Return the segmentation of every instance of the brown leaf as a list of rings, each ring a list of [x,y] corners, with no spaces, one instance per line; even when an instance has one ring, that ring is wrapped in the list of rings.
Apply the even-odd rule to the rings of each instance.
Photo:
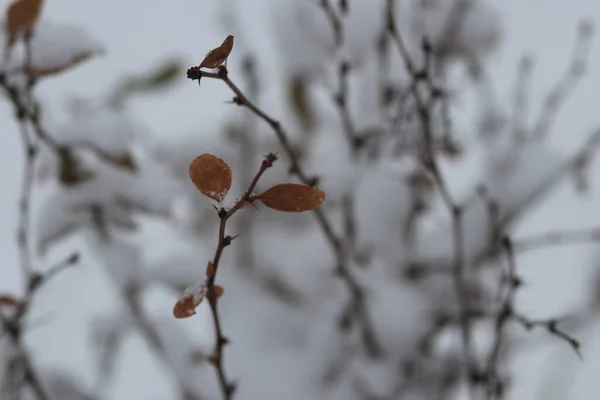
[[[173,309],[173,314],[176,318],[181,319],[190,317],[196,314],[195,308],[202,302],[203,298],[204,297],[200,297],[192,295],[184,295],[178,300]]]
[[[137,164],[132,154],[128,152],[121,155],[111,155],[107,153],[102,154],[103,158],[110,163],[119,168],[133,172],[137,172],[138,168]]]
[[[324,192],[317,188],[301,184],[288,183],[276,185],[256,197],[266,206],[276,210],[287,212],[300,212],[312,210],[318,206],[324,201],[326,196]]]
[[[0,306],[15,306],[19,303],[18,300],[11,295],[5,294],[0,294]]]
[[[6,11],[6,23],[5,28],[8,38],[8,42],[9,46],[13,45],[19,33],[33,29],[39,17],[43,1],[41,0],[17,0],[8,7]]]
[[[217,299],[221,297],[223,295],[224,291],[223,287],[220,287],[222,286],[214,284],[211,289],[211,287],[207,287],[205,290],[205,293],[208,300],[212,302]]]
[[[207,266],[206,273],[206,277],[208,278],[212,278],[214,275],[214,266],[212,262],[210,261],[209,261]]]
[[[60,159],[59,165],[59,179],[62,184],[66,186],[73,186],[91,179],[95,176],[93,172],[81,168],[79,160],[75,156],[71,150],[64,149],[59,155]]]
[[[199,66],[199,68],[217,68],[226,61],[228,57],[232,50],[234,42],[234,36],[229,35],[223,42],[220,46],[210,51],[206,56]]]
[[[315,111],[310,99],[309,92],[309,83],[307,78],[302,75],[297,75],[292,77],[288,85],[288,100],[295,114],[302,125],[303,131],[309,131],[314,127],[316,118]]]
[[[191,180],[201,193],[214,200],[220,202],[225,198],[231,186],[232,180],[232,173],[228,164],[221,159],[210,154],[202,154],[192,161],[189,168],[189,175]]]

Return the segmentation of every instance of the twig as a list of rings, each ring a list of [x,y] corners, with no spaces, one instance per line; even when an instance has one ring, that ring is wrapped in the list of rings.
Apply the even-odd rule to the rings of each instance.
[[[225,234],[226,222],[239,210],[248,203],[252,203],[253,199],[252,194],[257,183],[265,171],[273,165],[277,158],[275,154],[271,153],[266,156],[248,188],[244,194],[236,203],[233,207],[228,210],[223,208],[219,209],[218,214],[220,219],[217,248],[209,269],[207,272],[207,277],[205,285],[206,291],[206,297],[209,303],[215,330],[215,343],[213,355],[209,358],[216,370],[224,400],[228,400],[232,399],[236,386],[228,380],[223,364],[223,348],[230,341],[224,336],[222,328],[217,306],[217,294],[214,288],[214,284],[219,267],[222,254],[225,248],[230,245],[234,237]]]
[[[555,231],[535,236],[519,239],[515,239],[514,244],[515,250],[519,252],[527,251],[557,245],[568,245],[579,244],[587,242],[595,242],[600,241],[600,228],[596,228],[567,231]]]
[[[37,148],[35,141],[29,138],[26,113],[22,110],[26,107],[20,99],[19,89],[10,87],[6,81],[6,77],[0,74],[0,86],[5,88],[15,108],[21,136],[25,153],[25,164],[23,173],[21,193],[19,200],[19,213],[17,235],[20,259],[20,265],[25,286],[25,296],[17,305],[11,317],[7,318],[0,313],[1,321],[4,330],[8,335],[13,345],[20,353],[20,360],[23,368],[24,380],[32,389],[36,397],[40,400],[49,400],[50,396],[45,391],[24,347],[22,340],[24,321],[34,296],[37,291],[42,285],[55,271],[44,276],[33,272],[33,268],[29,248],[30,212],[30,205],[32,194],[34,165]],[[32,31],[27,31],[23,38],[25,49],[24,66],[26,70],[31,63],[31,45]],[[33,82],[27,85],[25,96],[30,97],[33,86]],[[77,261],[71,256],[69,266]],[[8,61],[8,52],[5,52],[5,62]]]
[[[350,148],[352,161],[356,162],[360,150],[364,148],[365,140],[357,135],[356,127],[351,114],[349,106],[350,99],[349,78],[351,67],[347,61],[340,60],[337,66],[337,72],[339,88],[337,93],[333,93],[333,99],[339,114],[342,125],[342,130],[347,139],[348,145]],[[345,251],[351,255],[355,254],[356,250],[356,221],[354,207],[354,198],[350,192],[343,195],[342,203],[344,226],[344,240],[346,249]],[[342,18],[338,16],[331,6],[328,0],[322,0],[321,5],[330,22],[333,30],[337,33],[336,47],[339,56],[341,53],[341,49],[344,39],[344,27]]]
[[[336,261],[336,273],[345,283],[350,295],[350,302],[348,309],[353,311],[356,320],[360,325],[363,345],[369,355],[373,357],[381,356],[381,347],[376,337],[371,318],[364,304],[365,300],[364,290],[356,277],[347,265],[347,259],[342,241],[336,235],[330,222],[321,208],[315,208],[313,212],[329,244],[333,249]],[[286,132],[280,122],[271,117],[249,100],[237,86],[230,80],[226,67],[220,67],[217,73],[203,71],[197,67],[193,67],[187,70],[187,77],[192,80],[198,80],[203,77],[221,80],[235,93],[234,103],[247,108],[271,127],[290,160],[292,172],[305,184],[315,186],[315,178],[310,178],[301,167],[298,157],[292,148]]]
[[[531,137],[538,140],[542,139],[548,135],[558,111],[568,96],[574,89],[584,76],[588,60],[588,55],[594,33],[591,21],[584,21],[580,23],[571,61],[563,77],[559,80],[554,88],[548,93],[539,116],[532,130]]]
[[[129,285],[123,288],[118,288],[125,304],[137,329],[150,348],[165,365],[170,367],[174,377],[181,386],[180,390],[186,395],[185,399],[192,400],[201,400],[200,395],[191,389],[189,382],[185,381],[177,372],[175,364],[168,351],[158,331],[147,314],[139,300],[139,288],[135,285]],[[89,210],[91,215],[91,219],[96,232],[103,240],[107,241],[112,240],[106,218],[105,212],[100,205],[90,205]]]
[[[336,48],[342,47],[343,39],[343,27],[340,19],[333,8],[329,1],[330,0],[320,0],[320,5],[325,12],[328,19],[333,30],[334,36],[334,43]]]
[[[421,69],[417,69],[397,28],[393,15],[390,11],[387,15],[387,27],[408,72],[412,79],[410,87],[415,102],[417,115],[421,123],[424,143],[421,158],[424,167],[433,175],[443,201],[445,205],[451,214],[453,230],[454,248],[453,275],[454,288],[456,293],[461,333],[464,362],[467,366],[466,377],[472,398],[474,390],[472,376],[474,372],[475,364],[471,340],[471,326],[469,312],[469,297],[468,288],[465,278],[465,260],[462,217],[462,207],[453,200],[448,187],[438,166],[435,153],[431,110],[436,100],[442,97],[442,92],[436,88],[431,78],[429,71],[431,59],[431,49],[429,44],[425,41],[423,48],[425,52],[425,66]],[[430,93],[430,101],[426,102],[421,93],[418,84],[424,80]],[[388,0],[388,7],[391,11],[393,0]]]
[[[517,290],[522,284],[521,279],[517,277],[513,245],[511,241],[507,236],[502,239],[502,246],[506,255],[508,268],[508,272],[504,279],[501,280],[500,288],[506,287],[504,296],[501,300],[498,312],[495,319],[494,328],[494,339],[491,350],[488,357],[485,373],[485,380],[487,384],[487,394],[490,399],[501,395],[503,386],[499,376],[498,368],[498,364],[500,357],[500,352],[503,344],[504,336],[504,329],[513,314],[515,296]]]
[[[241,167],[241,185],[244,185],[253,178],[253,166],[257,150],[255,143],[258,119],[249,113],[245,113],[244,118],[240,124],[239,145],[239,155]],[[253,222],[256,214],[252,213],[242,213],[237,219],[238,224],[237,228],[244,237],[237,249],[237,260],[236,265],[246,272],[254,272],[256,265],[254,250]],[[256,69],[256,59],[251,55],[247,53],[243,63],[243,70],[249,95],[253,98],[258,99],[260,87]],[[243,186],[240,191],[246,190]]]
[[[27,289],[23,299],[18,302],[14,311],[10,317],[6,317],[4,314],[0,313],[0,321],[3,329],[7,334],[15,348],[19,350],[25,381],[32,389],[39,400],[50,400],[51,398],[46,392],[43,387],[37,373],[30,360],[29,355],[22,342],[22,338],[25,324],[25,319],[27,315],[34,298],[38,291],[46,282],[63,269],[76,263],[80,257],[75,253],[55,266],[50,268],[47,273],[43,275],[32,272],[28,277],[27,285]]]
[[[517,76],[514,89],[514,94],[512,120],[512,134],[519,140],[525,139],[525,127],[529,103],[530,87],[533,69],[533,58],[529,55],[525,55],[521,57],[518,65]]]
[[[520,314],[513,312],[512,317],[515,321],[522,325],[527,331],[537,328],[542,328],[547,330],[547,332],[565,341],[575,352],[578,357],[582,360],[582,356],[580,352],[580,342],[565,332],[558,328],[559,320],[555,319],[539,320],[531,320]]]

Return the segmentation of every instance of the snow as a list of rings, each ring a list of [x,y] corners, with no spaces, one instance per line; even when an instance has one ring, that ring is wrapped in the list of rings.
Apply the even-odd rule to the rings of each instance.
[[[116,157],[124,155],[132,144],[134,136],[139,134],[144,128],[129,115],[115,110],[107,109],[101,109],[90,114],[69,121],[62,126],[56,128],[57,137],[63,144],[89,144],[98,148],[107,153]]]
[[[93,254],[104,267],[113,283],[117,289],[122,290],[136,286],[140,282],[141,258],[141,251],[137,245],[120,240],[116,240],[104,237],[91,229],[89,229],[84,232],[87,244]]]
[[[86,29],[76,25],[52,22],[43,19],[36,25],[34,36],[31,42],[31,59],[30,64],[33,75],[40,76],[53,75],[75,66],[93,56],[103,54],[105,49],[97,40],[90,36]],[[24,52],[22,48],[20,52],[13,51],[13,55],[7,70],[14,73],[24,65]]]
[[[331,73],[339,59],[346,58],[357,64],[350,77],[351,109],[357,127],[401,136],[414,145],[423,141],[417,120],[398,127],[380,123],[386,115],[378,109],[377,64],[373,44],[379,32],[382,1],[350,0],[350,14],[344,18],[348,40],[340,55],[332,53],[333,36],[319,3],[264,0],[258,5],[262,20],[256,22],[249,6],[234,13],[253,34],[235,31],[240,36],[230,58],[230,76],[241,88],[246,86],[240,66],[241,55],[271,43],[251,40],[260,31],[279,46],[259,55],[260,104],[287,128],[307,172],[319,175],[319,187],[328,194],[323,209],[337,232],[344,232],[340,203],[345,194],[352,193],[357,227],[357,250],[367,250],[367,267],[350,258],[347,265],[359,279],[376,333],[387,353],[384,360],[368,360],[360,351],[358,331],[341,336],[336,323],[349,295],[342,281],[334,276],[336,259],[312,213],[284,215],[262,207],[246,207],[228,221],[226,234],[242,235],[223,251],[216,283],[226,288],[219,302],[220,319],[231,344],[225,348],[224,363],[229,376],[240,384],[236,399],[357,399],[363,389],[384,397],[398,381],[401,363],[418,355],[418,344],[436,312],[455,312],[457,301],[452,279],[442,273],[418,283],[402,279],[408,261],[436,267],[449,267],[454,257],[452,223],[436,192],[429,191],[423,199],[431,211],[419,225],[415,249],[406,240],[406,227],[414,196],[407,179],[421,167],[411,152],[398,157],[389,141],[381,140],[380,159],[354,162],[329,90],[321,81],[312,81],[311,96],[320,118],[314,131],[304,132],[281,110],[286,107],[278,93],[284,82],[273,67],[278,59],[289,74]],[[213,368],[202,358],[213,350],[214,330],[208,305],[201,301],[206,262],[214,256],[219,220],[210,200],[198,192],[188,177],[189,162],[201,153],[211,153],[229,162],[235,183],[222,204],[230,208],[244,191],[266,152],[280,150],[269,127],[262,122],[248,128],[250,112],[219,102],[232,98],[223,82],[203,81],[201,90],[191,85],[156,107],[153,99],[131,100],[131,109],[116,110],[97,106],[65,119],[50,119],[44,107],[44,127],[61,142],[70,144],[82,167],[93,175],[86,181],[69,187],[58,183],[58,160],[44,145],[37,166],[35,221],[35,242],[43,248],[64,244],[68,228],[90,251],[90,268],[103,269],[117,294],[133,286],[139,289],[139,301],[164,345],[165,359],[151,351],[139,325],[122,300],[94,312],[77,329],[91,329],[93,345],[74,349],[69,339],[80,331],[40,339],[39,356],[54,368],[40,370],[63,399],[92,387],[88,378],[77,379],[77,372],[95,369],[90,352],[103,353],[112,339],[120,337],[115,377],[103,398],[110,400],[177,396],[183,387],[205,399],[221,396]],[[511,232],[522,230],[537,215],[553,227],[570,219],[589,222],[597,205],[591,201],[579,203],[589,214],[578,217],[572,200],[550,204],[546,214],[537,212],[543,199],[554,199],[573,151],[551,143],[515,144],[508,139],[507,124],[511,120],[496,103],[464,101],[461,79],[449,73],[450,85],[457,90],[456,115],[487,107],[479,126],[472,118],[461,120],[456,128],[462,141],[474,139],[462,133],[477,129],[481,146],[467,146],[482,161],[478,166],[459,158],[453,167],[461,179],[449,174],[450,191],[462,202],[480,183],[499,206],[500,214]],[[147,63],[144,57],[175,48],[172,44],[182,42],[195,60],[205,53],[203,34],[215,27],[208,20],[211,5],[182,10],[175,7],[144,8],[144,4],[124,5],[122,16],[101,2],[89,2],[99,14],[76,17],[83,26],[103,19],[93,32],[118,54],[100,66],[109,68],[129,56],[133,66]],[[451,43],[451,67],[463,62],[492,63],[499,60],[489,58],[511,32],[492,1],[476,1],[468,13],[457,40]],[[42,21],[38,46],[48,42],[34,61],[47,68],[71,62],[78,55],[103,51],[82,31],[68,29]],[[418,53],[420,36],[427,32],[440,39],[442,21],[456,1],[429,1],[430,9],[398,1],[397,21],[412,53]],[[440,351],[441,359],[424,360],[406,399],[433,397],[445,368],[459,369],[455,343],[450,343],[448,352]],[[483,201],[472,202],[463,216],[466,255],[469,261],[482,254],[489,242],[488,212]],[[107,72],[87,86],[94,64],[66,74],[80,84],[58,89],[105,93]],[[256,193],[276,184],[295,180],[283,155],[259,182]],[[242,162],[242,145],[222,127],[235,125],[255,130],[255,154]],[[178,296],[192,296],[197,309],[194,317],[176,321],[171,313]],[[554,274],[561,262],[550,258],[518,261],[524,272],[538,264],[545,266],[542,278]],[[135,171],[109,164],[85,143],[112,156],[133,155]],[[108,239],[92,225],[91,203],[101,208],[108,225]],[[325,371],[338,364],[343,368],[339,380],[328,386],[322,382]],[[178,28],[172,43],[165,41],[172,30],[156,29],[177,13]],[[391,77],[401,83],[406,78],[401,59],[393,56]],[[572,116],[559,130],[570,133],[584,123]],[[70,365],[60,365],[65,347],[78,355]],[[137,116],[162,129],[153,137]],[[154,14],[158,20],[131,28],[131,17],[146,21]],[[575,287],[562,282],[557,286],[564,295]],[[117,21],[107,30],[103,12]],[[227,111],[221,116],[212,115],[212,104]],[[98,296],[86,296],[85,304],[103,301]],[[267,9],[274,27],[263,24]],[[469,183],[464,191],[455,184],[458,179]],[[519,377],[529,375],[517,364],[515,371]],[[0,364],[6,350],[0,337]],[[53,115],[53,101],[43,102]],[[578,107],[592,115],[588,103]],[[485,290],[479,300],[489,303]],[[532,383],[520,382],[517,391]],[[82,270],[82,280],[93,276]],[[69,381],[58,370],[75,377]],[[468,282],[480,289],[481,282]],[[565,263],[573,263],[566,252]],[[103,295],[114,299],[114,291]]]

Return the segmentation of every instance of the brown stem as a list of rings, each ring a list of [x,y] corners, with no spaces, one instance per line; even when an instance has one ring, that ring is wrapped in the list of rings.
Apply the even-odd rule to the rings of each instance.
[[[335,233],[331,223],[319,206],[312,211],[334,253],[336,264],[335,272],[343,281],[350,295],[350,308],[356,312],[356,320],[360,325],[364,348],[371,357],[379,357],[382,352],[381,347],[377,339],[370,314],[364,304],[364,291],[357,278],[349,267],[343,242]],[[245,107],[267,123],[273,130],[281,145],[291,162],[291,170],[305,185],[314,186],[315,180],[307,175],[302,168],[296,154],[293,150],[287,134],[280,122],[271,117],[247,98],[241,90],[230,79],[226,68],[220,67],[217,73],[203,71],[198,67],[192,67],[187,72],[188,79],[198,80],[203,77],[221,80],[235,93],[234,103]]]
[[[217,295],[214,289],[214,285],[220,262],[225,247],[229,246],[234,238],[230,236],[226,235],[226,224],[229,219],[246,204],[251,203],[253,199],[252,194],[259,180],[265,171],[273,165],[277,158],[275,154],[271,153],[266,156],[248,188],[244,194],[231,209],[227,210],[223,209],[219,209],[220,225],[219,223],[218,244],[212,262],[212,267],[209,273],[208,271],[205,285],[206,289],[206,296],[209,303],[215,332],[215,342],[213,354],[210,359],[216,370],[222,394],[224,399],[228,400],[232,399],[235,391],[235,385],[227,377],[223,363],[223,348],[229,341],[224,335],[218,311],[217,300]]]

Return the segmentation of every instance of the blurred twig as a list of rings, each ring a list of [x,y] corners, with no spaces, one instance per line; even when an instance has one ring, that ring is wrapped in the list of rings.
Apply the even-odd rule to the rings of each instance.
[[[469,265],[464,253],[463,224],[462,219],[463,207],[454,201],[436,160],[432,111],[435,100],[441,97],[441,91],[437,90],[429,71],[430,46],[426,42],[423,47],[426,62],[423,68],[418,68],[409,53],[405,43],[397,27],[393,16],[390,11],[387,16],[387,25],[388,31],[396,45],[405,67],[411,79],[411,92],[415,102],[417,115],[421,125],[423,140],[423,148],[421,154],[421,161],[426,170],[430,172],[435,180],[444,204],[451,214],[453,230],[454,249],[453,272],[453,279],[458,305],[458,310],[462,340],[464,362],[467,366],[466,378],[472,393],[473,390],[471,376],[475,367],[475,359],[472,348],[471,327],[469,312],[469,299],[468,288],[465,276],[465,265]],[[419,88],[419,82],[425,82],[430,94],[430,101],[426,102]],[[393,0],[388,0],[388,10],[393,10],[390,5]]]
[[[553,89],[548,93],[544,102],[540,113],[532,129],[531,137],[534,139],[542,139],[548,135],[556,116],[560,108],[568,96],[574,89],[584,76],[587,65],[589,52],[594,34],[594,29],[592,21],[582,21],[579,26],[572,58],[566,72]]]

